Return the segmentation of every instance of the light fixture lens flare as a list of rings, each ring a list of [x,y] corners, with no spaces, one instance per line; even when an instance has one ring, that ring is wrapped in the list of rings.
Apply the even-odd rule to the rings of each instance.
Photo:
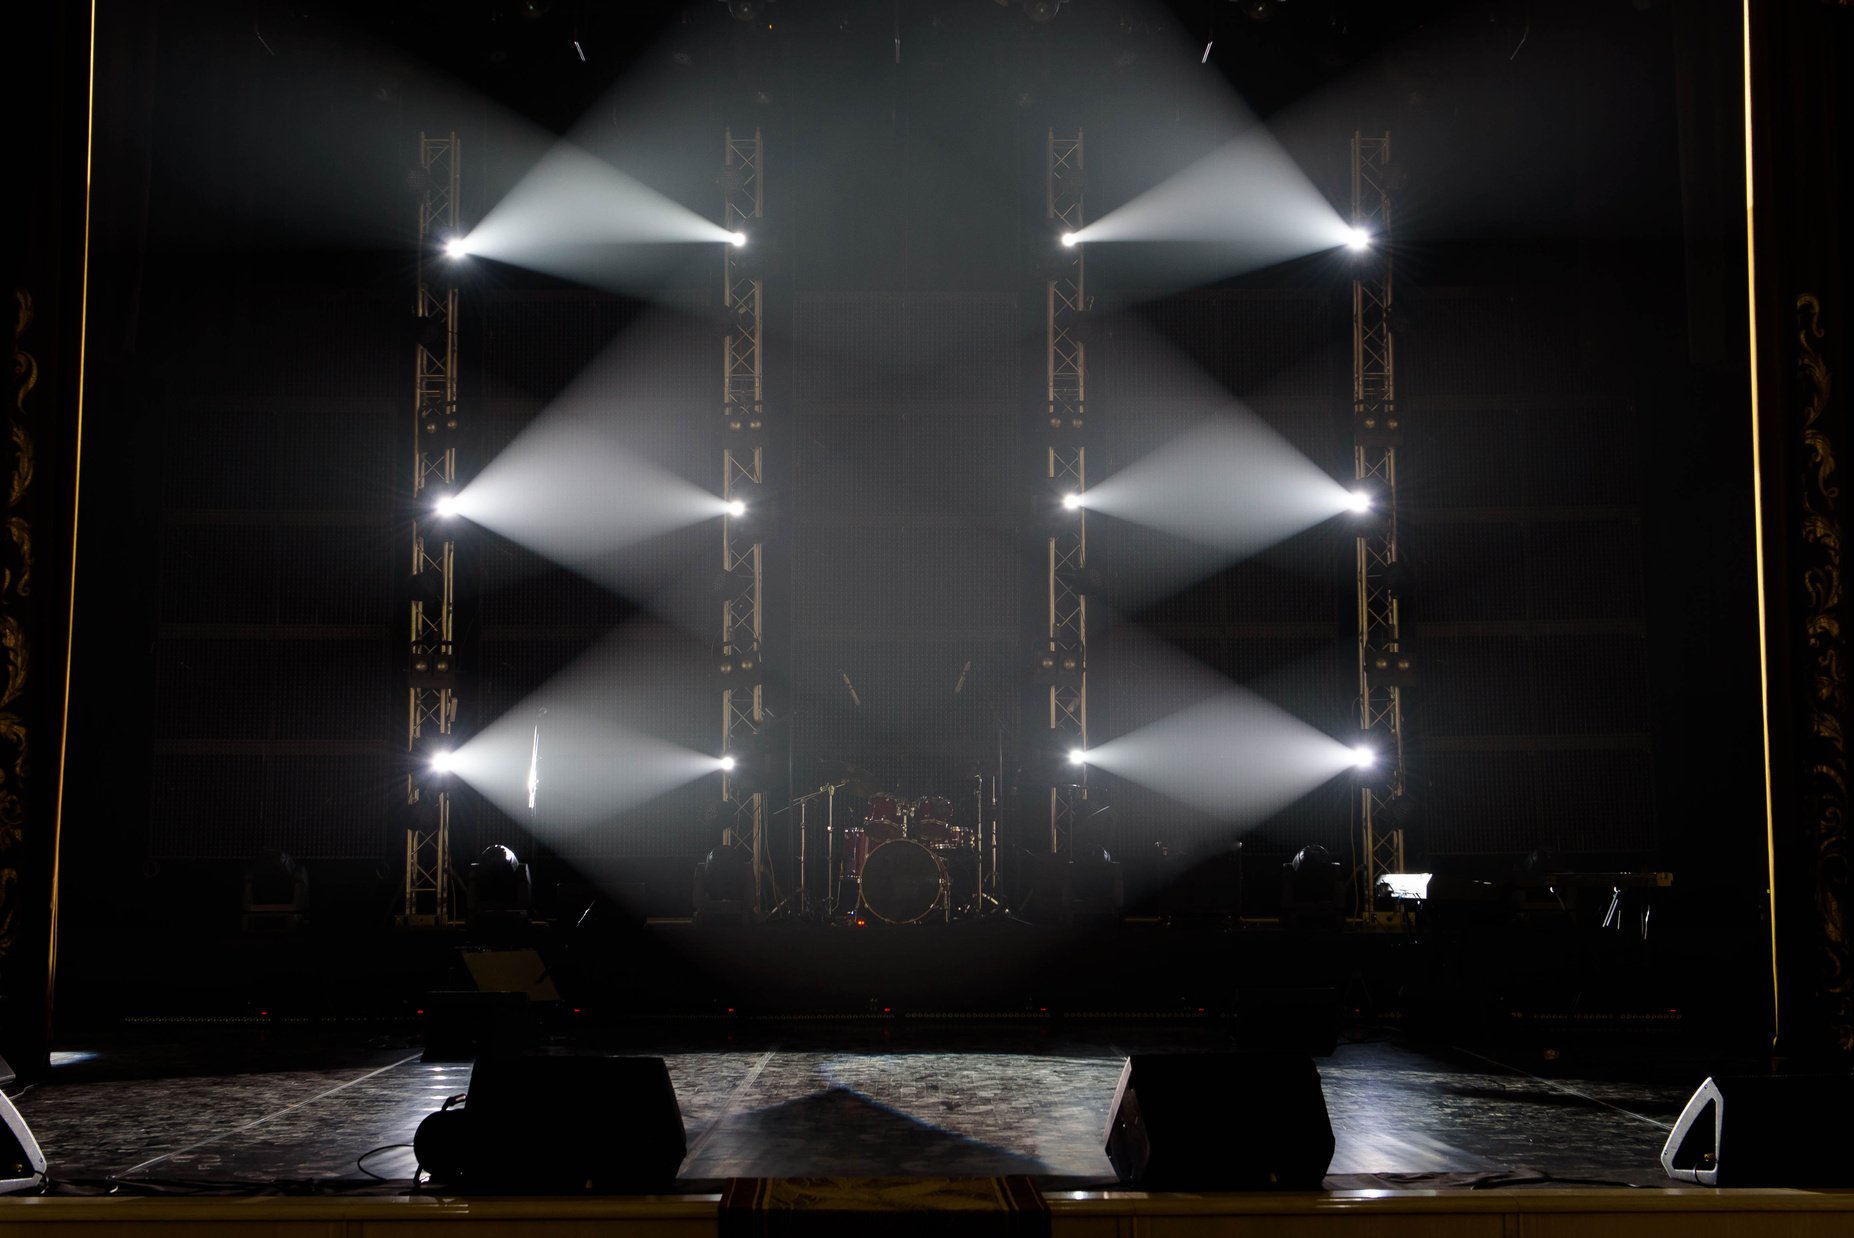
[[[1372,237],[1369,231],[1361,227],[1354,226],[1347,230],[1345,243],[1347,247],[1355,251],[1362,251],[1370,248],[1372,244]]]
[[[747,507],[744,501],[736,499],[725,502],[724,510],[727,515],[738,518],[746,515]]]
[[[1362,769],[1372,768],[1376,763],[1377,755],[1369,746],[1359,745],[1352,750],[1352,763],[1355,768]]]
[[[452,237],[445,242],[443,249],[444,254],[451,259],[459,259],[469,254],[469,247],[467,241],[461,237]]]
[[[451,772],[455,767],[456,761],[454,752],[449,751],[441,751],[434,754],[430,761],[430,768],[432,772],[442,774]]]
[[[724,756],[719,759],[718,766],[722,771],[731,771],[736,768],[736,761],[734,757],[730,756]]]
[[[728,242],[736,247],[744,247],[747,243],[748,238],[744,232],[736,231],[729,233],[727,237]]]
[[[1062,496],[1061,504],[1064,509],[1073,511],[1079,509],[1082,505],[1082,499],[1079,493],[1069,493]]]
[[[1369,511],[1372,506],[1372,495],[1363,488],[1349,492],[1347,505],[1349,510],[1355,513],[1363,513]]]
[[[460,504],[458,496],[454,494],[445,494],[437,499],[433,507],[434,514],[441,518],[448,519],[460,514]]]
[[[1060,235],[1060,243],[1065,247],[1074,247],[1078,242],[1078,237],[1076,233],[1072,232],[1066,232]]]
[[[1080,765],[1086,763],[1086,754],[1084,750],[1080,748],[1075,748],[1068,751],[1068,759],[1071,764]]]

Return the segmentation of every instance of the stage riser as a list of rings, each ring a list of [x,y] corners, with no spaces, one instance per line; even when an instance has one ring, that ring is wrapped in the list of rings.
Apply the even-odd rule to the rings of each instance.
[[[1062,1193],[1050,1196],[1051,1238],[1196,1238],[1240,1232],[1266,1233],[1273,1238],[1704,1238],[1839,1238],[1854,1229],[1854,1195],[1788,1191],[1724,1192],[1672,1189],[1634,1192],[1579,1190],[1460,1194],[1338,1192],[1313,1195],[1156,1196]],[[0,1233],[20,1233],[39,1227],[54,1238],[159,1238],[206,1233],[219,1238],[419,1238],[436,1233],[474,1238],[590,1238],[614,1234],[652,1238],[714,1238],[720,1234],[716,1194],[638,1199],[548,1200],[351,1199],[129,1200],[26,1198],[0,1203]]]

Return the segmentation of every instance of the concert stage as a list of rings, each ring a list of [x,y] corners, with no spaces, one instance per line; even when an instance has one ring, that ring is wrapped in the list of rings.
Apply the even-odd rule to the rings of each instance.
[[[589,1225],[652,1233],[716,1233],[718,1197],[734,1179],[900,1178],[931,1181],[1028,1176],[1048,1202],[1050,1233],[1204,1233],[1206,1228],[1265,1223],[1271,1232],[1642,1233],[1644,1228],[1702,1234],[1755,1223],[1762,1232],[1829,1232],[1854,1210],[1854,1195],[1672,1190],[1655,1158],[1675,1115],[1701,1076],[1731,1063],[1623,1048],[1553,1065],[1450,1047],[1415,1048],[1389,1036],[1344,1044],[1317,1064],[1337,1146],[1322,1194],[1146,1194],[1117,1190],[1101,1137],[1126,1052],[1227,1048],[1224,1033],[1181,1025],[1101,1025],[1085,1034],[991,1024],[818,1024],[740,1029],[733,1037],[684,1032],[603,1046],[666,1058],[689,1145],[674,1193],[645,1199],[460,1200],[415,1187],[410,1141],[419,1121],[468,1083],[469,1064],[421,1062],[417,1045],[340,1023],[193,1027],[153,1026],[61,1052],[50,1078],[17,1098],[50,1160],[57,1198],[9,1202],[0,1223],[81,1219],[92,1224],[243,1222],[286,1233],[313,1223],[356,1234],[443,1217],[488,1232],[584,1232]],[[1252,1112],[1229,1120],[1267,1125],[1271,1116]]]

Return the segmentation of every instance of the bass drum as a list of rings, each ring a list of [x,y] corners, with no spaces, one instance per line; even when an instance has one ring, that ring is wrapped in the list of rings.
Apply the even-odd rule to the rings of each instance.
[[[936,852],[916,842],[900,839],[883,843],[869,852],[862,865],[858,883],[862,906],[877,918],[891,924],[915,924],[924,920],[940,907],[947,895],[949,880],[947,869]]]

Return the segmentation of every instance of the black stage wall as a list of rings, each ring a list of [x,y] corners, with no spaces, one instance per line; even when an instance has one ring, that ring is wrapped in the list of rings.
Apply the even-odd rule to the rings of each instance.
[[[402,841],[392,814],[403,696],[393,581],[404,555],[412,205],[400,185],[420,128],[461,132],[468,210],[481,214],[520,168],[486,115],[435,110],[387,62],[427,57],[558,128],[602,95],[597,79],[540,91],[541,53],[504,37],[500,65],[333,8],[266,48],[230,10],[207,7],[110,25],[154,67],[107,100],[102,130],[149,167],[119,184],[108,209],[147,228],[125,252],[149,378],[112,412],[147,450],[109,455],[86,480],[110,515],[86,526],[77,828],[70,872],[80,936],[113,950],[107,911],[128,906],[153,927],[235,899],[227,884],[245,859],[277,845],[364,885],[377,923],[391,908]],[[1390,36],[1283,62],[1276,32],[1232,53],[1259,112],[1279,113],[1319,186],[1343,208],[1345,147],[1354,129],[1394,131],[1409,190],[1398,226],[1398,385],[1407,416],[1408,628],[1424,673],[1409,702],[1413,860],[1499,864],[1542,847],[1609,864],[1681,868],[1692,813],[1747,820],[1758,803],[1752,680],[1719,664],[1719,713],[1696,721],[1688,685],[1695,647],[1741,648],[1752,624],[1748,543],[1717,534],[1744,505],[1750,473],[1723,453],[1691,451],[1671,19],[1659,9],[1535,19],[1523,57],[1472,41],[1424,59]],[[716,40],[675,96],[689,106],[652,133],[664,184],[708,214],[723,125],[764,127],[782,258],[772,310],[774,389],[790,428],[778,457],[791,523],[767,586],[792,788],[811,790],[843,759],[875,767],[903,793],[966,798],[970,776],[1020,727],[1032,561],[1022,427],[1038,384],[1034,261],[1042,138],[1050,125],[1087,129],[1093,215],[1136,192],[1167,152],[1210,149],[1231,124],[1191,110],[1221,87],[1215,63],[1181,86],[1174,29],[1067,10],[1045,30],[1012,11],[909,29],[925,51],[894,69],[883,24],[794,15],[759,44],[708,4],[600,72]],[[1110,463],[1136,460],[1170,419],[1238,398],[1335,476],[1350,472],[1344,265],[1315,259],[1185,292],[1123,253],[1090,268],[1105,310],[1123,325],[1090,354]],[[721,348],[710,327],[720,259],[708,255],[621,296],[494,268],[466,287],[465,364],[486,460],[591,361],[619,359],[616,415],[646,417],[662,454],[712,486],[710,440],[672,430],[715,418]],[[1160,598],[1143,598],[1100,637],[1090,721],[1105,736],[1153,684],[1138,651],[1152,636],[1338,735],[1352,711],[1350,542],[1319,529]],[[709,633],[679,624],[715,550],[701,530],[663,593],[622,599],[489,536],[479,544],[474,721],[511,709],[584,650],[616,633],[659,669],[645,696],[666,737],[701,748],[719,739],[714,693],[673,673],[706,657]],[[603,873],[650,860],[652,910],[676,910],[686,866],[718,840],[710,786],[692,786],[552,848]],[[1239,831],[1130,785],[1110,785],[1103,846],[1125,858],[1217,848]],[[1350,843],[1349,797],[1333,786],[1241,832],[1263,854]],[[343,184],[341,222],[300,234],[283,203],[307,169]],[[516,825],[482,805],[462,815],[458,851],[505,837]],[[1700,577],[1714,583],[1703,615],[1682,604]],[[1179,351],[1177,365],[1132,342],[1153,338]]]

